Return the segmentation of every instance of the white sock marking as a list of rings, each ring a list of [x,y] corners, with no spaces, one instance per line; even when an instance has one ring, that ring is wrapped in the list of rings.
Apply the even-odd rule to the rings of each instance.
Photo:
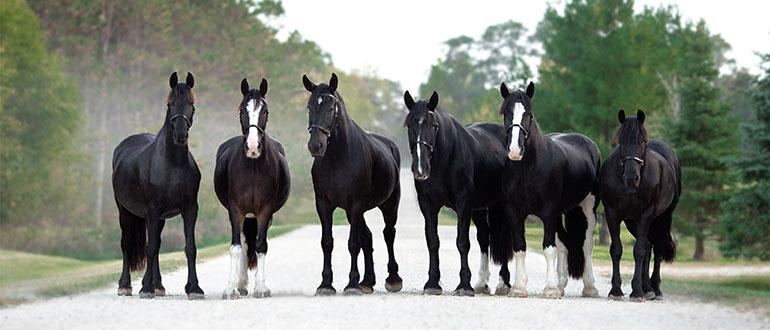
[[[487,253],[481,252],[480,264],[479,269],[479,279],[474,288],[483,288],[487,286],[490,275],[489,268],[489,256]]]
[[[265,293],[270,291],[268,287],[266,286],[265,281],[265,261],[266,253],[257,253],[257,267],[255,279],[255,286],[254,293]]]
[[[557,235],[555,240],[558,253],[557,268],[558,281],[558,285],[559,289],[563,292],[568,282],[568,263],[567,265],[568,252],[566,247]]]
[[[520,251],[514,253],[515,261],[515,278],[513,287],[517,289],[522,289],[526,290],[528,279],[525,262],[526,258],[526,251]]]
[[[543,250],[546,261],[547,266],[546,271],[546,290],[551,289],[558,289],[558,285],[557,272],[556,270],[557,266],[557,251],[555,246],[549,246]]]
[[[240,281],[240,275],[242,272],[243,250],[241,245],[231,245],[230,250],[230,266],[231,264],[228,283],[225,292],[226,295],[235,292],[237,295],[237,287]]]
[[[595,195],[589,194],[580,205],[583,212],[587,220],[587,225],[586,234],[583,246],[583,251],[585,259],[585,266],[583,278],[584,288],[583,293],[592,292],[599,293],[595,287],[595,279],[592,268],[592,252],[594,244],[593,234],[596,224],[595,214],[593,213],[593,209],[595,201]]]

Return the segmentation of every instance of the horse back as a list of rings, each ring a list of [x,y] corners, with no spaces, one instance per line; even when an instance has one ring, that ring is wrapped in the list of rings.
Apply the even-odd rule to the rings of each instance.
[[[474,185],[474,193],[473,202],[474,206],[488,206],[501,196],[501,180],[502,172],[505,166],[505,145],[506,133],[503,125],[495,123],[474,123],[464,126],[471,137],[471,144],[470,153],[474,161],[473,173]]]
[[[554,143],[554,144],[560,152],[555,154],[561,156],[562,160],[556,162],[562,170],[562,195],[563,205],[571,205],[579,203],[590,193],[599,196],[599,180],[601,161],[601,153],[597,145],[589,138],[584,135],[575,133],[552,133],[547,135]]]

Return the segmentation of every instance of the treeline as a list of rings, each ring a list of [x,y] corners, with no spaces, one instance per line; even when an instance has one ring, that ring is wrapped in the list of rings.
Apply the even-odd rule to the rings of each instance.
[[[284,41],[276,39],[277,29],[264,23],[284,13],[280,1],[199,0],[195,1],[40,0],[2,2],[2,135],[1,247],[102,257],[118,256],[119,229],[111,185],[111,152],[123,137],[142,131],[157,132],[164,119],[168,77],[173,71],[192,72],[196,78],[196,121],[190,132],[190,146],[203,175],[199,198],[200,210],[197,234],[201,243],[222,241],[230,233],[226,215],[213,193],[212,177],[216,147],[228,138],[241,133],[236,109],[241,99],[239,83],[246,76],[253,84],[264,78],[269,80],[268,100],[271,114],[267,132],[285,145],[292,174],[292,196],[287,208],[276,215],[275,224],[309,222],[315,219],[309,171],[312,159],[307,151],[307,95],[300,81],[304,73],[318,81],[328,81],[332,71],[340,76],[340,90],[351,113],[362,127],[382,133],[405,145],[400,126],[402,107],[398,102],[402,88],[396,83],[367,74],[335,70],[330,56],[295,31]],[[170,221],[164,233],[164,248],[177,249],[183,246],[181,221]]]
[[[615,145],[613,137],[619,125],[616,118],[617,111],[643,109],[648,115],[647,124],[651,137],[664,140],[677,151],[683,171],[683,192],[674,225],[678,234],[695,236],[696,246],[693,259],[704,258],[704,239],[716,237],[722,241],[721,250],[727,256],[758,257],[769,260],[767,237],[770,232],[770,173],[770,159],[767,67],[762,79],[750,75],[746,69],[734,67],[733,61],[724,56],[731,46],[718,35],[710,33],[705,21],[684,22],[676,7],[647,8],[635,13],[632,1],[572,0],[562,8],[549,8],[535,30],[531,34],[519,23],[512,21],[490,26],[479,39],[461,36],[446,41],[445,57],[432,66],[428,80],[419,89],[423,97],[436,90],[441,92],[443,107],[465,122],[480,121],[502,122],[498,86],[503,81],[523,88],[532,76],[531,69],[524,60],[527,56],[539,56],[537,95],[534,100],[534,111],[540,125],[548,132],[579,132],[591,137],[600,147],[605,158]],[[725,66],[732,67],[732,73],[720,77],[719,69]],[[742,143],[740,122],[747,123],[744,138]],[[533,46],[536,42],[542,44],[542,53]],[[762,59],[767,66],[768,54]]]

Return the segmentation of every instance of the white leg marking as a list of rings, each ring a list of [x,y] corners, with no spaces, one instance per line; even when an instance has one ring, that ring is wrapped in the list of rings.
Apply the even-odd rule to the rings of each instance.
[[[255,279],[255,287],[254,292],[257,297],[268,297],[271,293],[269,289],[265,283],[265,261],[266,253],[257,253],[257,269]]]
[[[247,289],[248,279],[248,246],[246,242],[246,239],[243,233],[241,233],[242,256],[241,261],[238,286],[239,291]]]
[[[224,293],[225,298],[229,298],[238,297],[237,287],[240,280],[239,277],[242,271],[241,269],[243,258],[243,250],[241,245],[231,245],[230,250],[231,261],[230,264],[231,265],[230,270],[228,283]]]
[[[528,292],[526,286],[527,286],[528,278],[525,262],[526,260],[526,251],[520,251],[514,253],[515,263],[515,274],[514,283],[509,295],[517,297],[528,297]]]
[[[478,290],[482,290],[487,286],[490,275],[489,268],[489,256],[487,253],[481,252],[480,264],[479,269],[479,279],[477,283],[474,288],[478,293]]]
[[[592,268],[592,252],[594,244],[593,234],[596,224],[595,214],[593,213],[593,209],[595,201],[595,195],[589,194],[580,205],[583,212],[587,220],[587,225],[586,234],[583,246],[583,251],[585,259],[585,266],[583,278],[584,287],[582,294],[585,297],[598,297],[598,290],[595,286],[595,279]]]
[[[496,292],[497,292],[506,288],[506,285],[504,280],[501,275],[500,277],[499,275],[498,279],[498,283],[496,287]]]
[[[566,246],[560,240],[557,235],[555,240],[558,253],[557,269],[558,279],[558,286],[563,296],[564,290],[568,282],[568,270],[567,259],[568,253]]]
[[[556,298],[561,297],[561,291],[558,287],[557,270],[557,251],[555,246],[551,246],[544,249],[544,254],[546,261],[547,268],[546,269],[546,286],[543,292],[545,298]]]

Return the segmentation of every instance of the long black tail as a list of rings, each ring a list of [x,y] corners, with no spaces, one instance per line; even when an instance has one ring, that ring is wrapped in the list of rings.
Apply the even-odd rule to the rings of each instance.
[[[587,220],[579,205],[565,213],[565,232],[559,232],[559,238],[565,245],[567,249],[568,273],[573,278],[578,279],[583,276],[585,265],[585,257],[583,253],[583,246],[585,239],[585,234],[588,225]]]
[[[512,259],[514,251],[514,236],[512,223],[513,219],[506,218],[503,208],[498,204],[489,208],[489,228],[490,236],[490,254],[494,262],[499,265],[506,264]]]
[[[132,272],[143,270],[146,265],[146,251],[147,239],[146,220],[141,218],[127,218],[121,217],[122,242],[124,256],[128,264],[129,270]]]
[[[677,258],[676,249],[676,245],[671,236],[671,227],[673,211],[675,207],[675,204],[668,208],[664,213],[657,217],[650,229],[650,236],[653,241],[653,250],[656,256],[660,256],[664,262],[671,263]]]
[[[256,269],[257,265],[256,246],[256,240],[258,231],[258,227],[257,220],[253,218],[246,218],[243,225],[243,230],[246,241],[247,246],[248,268],[252,270]]]

